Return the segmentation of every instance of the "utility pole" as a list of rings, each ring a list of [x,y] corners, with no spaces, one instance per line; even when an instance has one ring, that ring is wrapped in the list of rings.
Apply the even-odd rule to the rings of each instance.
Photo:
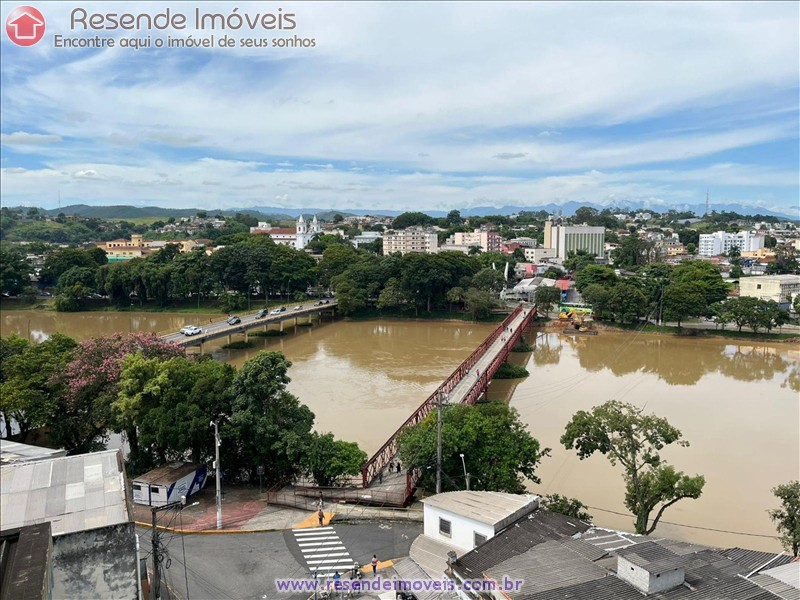
[[[157,514],[158,508],[152,506],[152,530],[151,534],[153,563],[153,585],[151,588],[151,600],[158,600],[160,597],[160,587],[161,583],[160,578],[160,556],[158,535],[157,522]]]
[[[436,492],[437,494],[441,493],[441,477],[442,455],[442,394],[440,389],[437,394],[437,407],[438,411],[437,424],[437,452],[436,475]]]
[[[218,423],[215,421],[211,421],[210,426],[214,427],[215,435],[215,463],[214,463],[216,482],[216,527],[218,530],[222,529],[221,489],[220,469],[220,456],[219,452],[220,444],[220,440],[218,430]]]

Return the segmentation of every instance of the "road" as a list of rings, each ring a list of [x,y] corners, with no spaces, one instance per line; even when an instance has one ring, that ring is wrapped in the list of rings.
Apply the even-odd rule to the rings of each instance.
[[[226,322],[227,316],[211,323],[196,323],[202,329],[202,333],[191,336],[186,336],[179,332],[170,333],[162,336],[165,341],[176,343],[190,343],[194,341],[198,342],[202,339],[213,338],[223,335],[241,333],[247,328],[257,325],[266,325],[270,323],[276,323],[297,316],[306,316],[310,313],[333,307],[337,302],[331,298],[328,303],[320,306],[318,301],[287,305],[285,311],[277,315],[270,314],[260,319],[256,318],[257,312],[241,315],[241,323],[231,326]]]
[[[181,546],[181,535],[164,532],[159,536],[171,559],[170,569],[164,569],[164,579],[176,597],[184,599],[266,599],[307,600],[308,594],[278,594],[275,584],[276,578],[307,578],[310,569],[291,530],[266,533],[199,535],[186,535]],[[361,565],[367,565],[374,553],[381,561],[407,556],[411,543],[422,530],[422,523],[397,523],[371,522],[366,524],[334,524],[333,528],[350,556]],[[137,527],[143,557],[150,559],[151,547],[150,528]],[[184,571],[184,548],[186,558]],[[189,584],[186,593],[186,578]]]
[[[685,321],[681,323],[681,328],[686,328],[723,331],[720,325],[716,325],[713,321],[707,320],[702,321]],[[800,326],[788,324],[780,328],[775,328],[768,332],[763,329],[759,329],[758,333],[766,335],[773,334],[800,334]],[[738,328],[735,324],[730,323],[725,326],[725,331],[730,331],[737,332]],[[663,325],[673,327],[678,327],[677,322],[664,322]],[[741,332],[752,332],[751,328],[744,326]]]

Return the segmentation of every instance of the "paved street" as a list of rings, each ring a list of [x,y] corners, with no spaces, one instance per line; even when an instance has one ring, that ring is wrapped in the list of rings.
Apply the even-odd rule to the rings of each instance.
[[[269,599],[306,600],[307,594],[278,594],[275,584],[275,578],[304,578],[309,576],[309,564],[306,558],[314,553],[303,553],[293,530],[269,533],[201,535],[186,535],[184,539],[186,560],[184,572],[183,551],[180,535],[167,532],[161,533],[161,541],[167,550],[171,564],[169,569],[164,569],[164,578],[170,590],[180,599]],[[422,530],[421,523],[390,523],[372,522],[367,524],[349,525],[334,525],[328,529],[309,528],[303,531],[316,531],[335,536],[349,558],[366,567],[374,553],[382,561],[407,556],[412,541]],[[150,558],[151,550],[150,529],[138,526],[142,557]],[[188,577],[188,595],[185,589]]]

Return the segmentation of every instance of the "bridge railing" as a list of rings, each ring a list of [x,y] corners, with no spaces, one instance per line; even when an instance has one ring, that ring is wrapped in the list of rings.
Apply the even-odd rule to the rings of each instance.
[[[397,453],[397,440],[401,432],[408,427],[415,425],[422,421],[436,406],[439,394],[448,394],[461,381],[495,341],[500,337],[519,314],[524,310],[530,311],[519,328],[515,331],[517,340],[521,331],[535,313],[535,309],[523,309],[523,305],[518,305],[504,320],[454,371],[406,420],[382,446],[367,462],[362,469],[362,486],[366,488],[373,479],[384,469]],[[469,391],[464,401],[471,404],[475,402],[498,367],[499,363],[490,374],[483,373]],[[409,480],[407,487],[413,486],[416,482]]]

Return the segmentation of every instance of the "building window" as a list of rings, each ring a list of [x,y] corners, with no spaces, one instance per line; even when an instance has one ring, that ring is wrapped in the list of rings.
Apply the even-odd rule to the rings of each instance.
[[[139,492],[141,491],[141,485],[139,484],[134,484],[133,486],[133,490]]]
[[[757,284],[756,288],[759,289],[761,289],[762,285],[761,284]]]
[[[150,490],[152,494],[159,494],[160,492],[160,488],[156,486],[151,486]]]
[[[479,532],[474,532],[474,547],[480,546],[482,544],[486,542],[487,538],[486,536],[478,533]]]
[[[451,521],[440,518],[439,521],[439,533],[447,537],[451,537]]]

